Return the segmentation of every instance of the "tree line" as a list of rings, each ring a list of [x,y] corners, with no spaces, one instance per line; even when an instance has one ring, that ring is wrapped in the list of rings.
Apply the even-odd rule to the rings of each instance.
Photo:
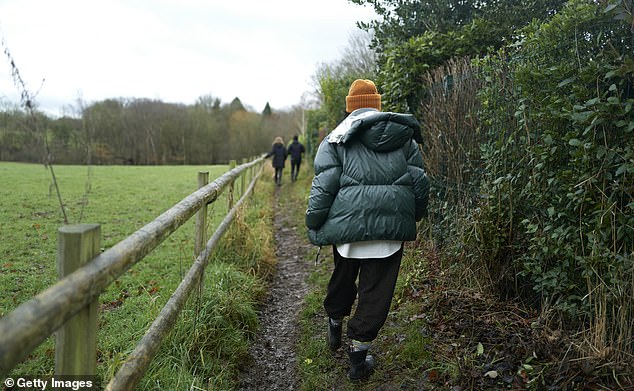
[[[226,104],[211,96],[202,96],[192,105],[166,103],[159,100],[136,98],[107,99],[89,104],[79,103],[73,109],[74,115],[53,118],[40,111],[18,106],[6,107],[0,114],[0,161],[12,161],[66,164],[120,164],[143,165],[174,164],[220,164],[255,156],[269,151],[274,137],[281,136],[286,141],[303,132],[301,107],[296,107],[282,111],[273,111],[268,103],[262,112],[258,113],[244,107],[238,97]]]

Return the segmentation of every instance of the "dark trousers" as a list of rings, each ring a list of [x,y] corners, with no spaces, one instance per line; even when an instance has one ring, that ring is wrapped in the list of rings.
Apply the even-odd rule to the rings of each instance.
[[[340,319],[351,314],[352,307],[358,294],[358,300],[354,315],[349,320],[347,326],[347,334],[349,338],[364,342],[373,341],[386,320],[388,315],[403,253],[403,247],[394,254],[386,258],[362,259],[343,258],[333,245],[334,263],[334,269],[327,288],[327,293],[324,303],[325,310],[329,317],[335,319]],[[358,276],[358,287],[356,282]]]
[[[275,182],[278,186],[279,185],[281,184],[283,169],[283,167],[276,167],[275,170]]]
[[[300,168],[301,162],[302,161],[298,159],[296,160],[291,160],[291,177],[292,181],[295,181],[297,178],[298,173]]]

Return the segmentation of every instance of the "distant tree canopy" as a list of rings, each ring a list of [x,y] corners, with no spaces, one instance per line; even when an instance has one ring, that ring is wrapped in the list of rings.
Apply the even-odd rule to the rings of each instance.
[[[267,103],[262,114],[248,111],[237,97],[227,105],[212,96],[202,96],[192,105],[166,103],[158,100],[136,98],[130,99],[107,99],[76,109],[77,115],[54,119],[40,112],[36,112],[35,119],[19,108],[6,108],[0,112],[0,161],[45,162],[44,136],[48,142],[52,162],[70,164],[127,164],[144,165],[167,164],[219,164],[254,156],[267,152],[274,138],[281,135],[286,141],[302,131],[297,124],[302,112],[299,108],[275,113]],[[37,129],[31,125],[33,120],[37,121]]]

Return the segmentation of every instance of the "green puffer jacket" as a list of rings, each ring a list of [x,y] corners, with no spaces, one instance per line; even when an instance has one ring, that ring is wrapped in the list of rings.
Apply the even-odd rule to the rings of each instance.
[[[395,240],[410,241],[416,238],[416,222],[426,215],[429,189],[429,182],[424,171],[422,157],[417,143],[412,139],[414,135],[420,136],[420,125],[413,115],[383,112],[372,109],[361,109],[353,112],[323,140],[317,152],[314,163],[315,172],[306,213],[306,224],[309,229],[308,235],[311,242],[316,245],[338,244],[372,240]]]

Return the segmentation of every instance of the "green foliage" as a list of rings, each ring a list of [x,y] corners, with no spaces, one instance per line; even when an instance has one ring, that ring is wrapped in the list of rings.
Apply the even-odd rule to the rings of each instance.
[[[321,139],[319,134],[325,134],[328,128],[325,124],[328,124],[328,113],[322,109],[312,109],[306,111],[306,128],[307,132],[306,137],[306,145],[305,145],[308,155],[313,156],[316,152]]]
[[[321,108],[325,113],[326,126],[330,129],[334,128],[341,120],[345,112],[345,97],[347,96],[350,86],[355,79],[364,78],[360,75],[352,74],[338,71],[330,67],[325,67],[323,72],[319,77],[320,88],[323,98]]]
[[[458,0],[415,1],[411,0],[400,1],[390,0],[349,0],[355,4],[372,6],[376,13],[383,19],[369,22],[361,22],[360,25],[365,28],[371,28],[376,30],[376,40],[382,49],[390,43],[397,43],[415,36],[421,35],[428,31],[447,31],[465,23],[469,23],[475,10],[475,6],[469,2]]]
[[[443,33],[459,30],[482,16],[490,3],[459,0],[438,0],[428,1],[398,0],[349,0],[353,3],[366,6],[372,6],[381,19],[368,22],[359,22],[359,26],[367,30],[373,29],[375,35],[373,44],[379,53],[385,53],[395,46],[405,43],[412,38],[422,36],[428,33]],[[490,7],[495,7],[496,1]],[[503,6],[508,7],[509,3]]]
[[[632,271],[634,187],[634,111],[632,35],[627,24],[621,23],[624,7],[609,7],[610,12],[600,12],[595,4],[579,0],[569,2],[566,8],[545,24],[533,23],[524,30],[523,39],[514,46],[512,53],[490,57],[482,63],[487,84],[482,93],[483,107],[481,115],[488,128],[490,142],[482,148],[487,175],[481,184],[489,196],[481,223],[484,234],[481,243],[497,243],[495,250],[489,252],[493,262],[511,263],[511,268],[539,295],[571,315],[589,311],[587,285],[602,280],[610,286],[627,286]],[[500,62],[510,63],[509,74],[500,76]],[[514,111],[517,128],[503,119]]]
[[[383,98],[387,110],[418,113],[420,103],[426,93],[421,76],[433,69],[438,67],[454,57],[471,56],[486,52],[490,47],[498,47],[503,43],[504,32],[487,20],[483,19],[478,19],[461,28],[443,33],[429,31],[420,36],[414,37],[400,45],[392,47],[384,52],[380,57],[382,65],[380,69],[378,81],[384,92]]]
[[[419,102],[425,94],[424,83],[419,76],[452,58],[463,56],[473,57],[486,54],[491,48],[496,49],[511,41],[517,29],[524,26],[532,20],[546,18],[554,13],[564,4],[566,0],[532,0],[520,2],[505,0],[487,2],[454,0],[449,1],[371,0],[349,0],[356,4],[372,6],[381,19],[368,22],[359,22],[360,27],[374,32],[373,48],[377,51],[380,71],[378,81],[381,90],[385,91],[384,101],[387,109],[419,114]]]
[[[385,52],[391,47],[405,42],[411,38],[423,35],[428,32],[434,32],[443,33],[458,30],[478,19],[487,19],[500,26],[506,26],[506,32],[512,32],[533,19],[543,19],[552,15],[564,4],[566,0],[528,0],[520,2],[512,0],[476,1],[454,0],[436,0],[426,1],[404,0],[348,0],[352,3],[372,7],[380,19],[371,21],[362,21],[357,24],[364,29],[374,31],[375,35],[373,45],[379,53]]]

